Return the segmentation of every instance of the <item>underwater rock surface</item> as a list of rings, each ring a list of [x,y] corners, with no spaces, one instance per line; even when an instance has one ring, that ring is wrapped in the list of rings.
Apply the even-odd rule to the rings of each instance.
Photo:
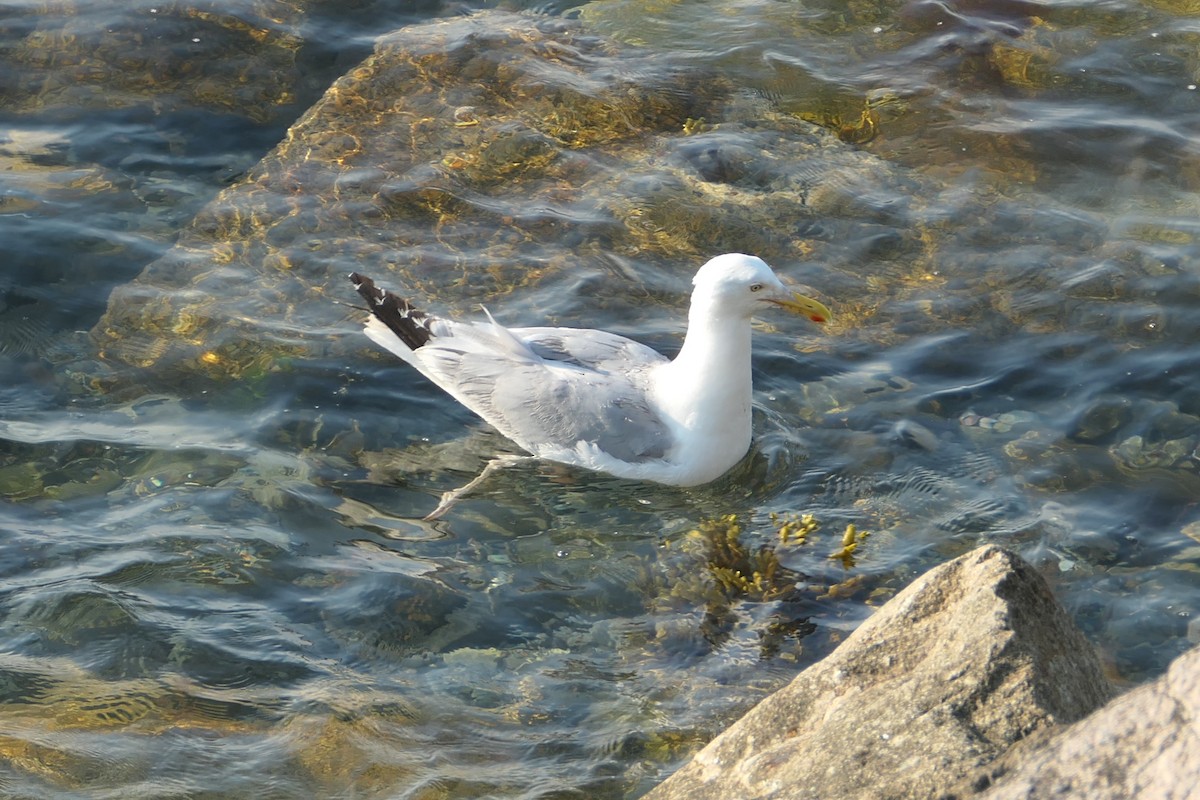
[[[412,0],[400,14],[377,0],[252,0],[234,5],[215,0],[188,2],[134,3],[119,12],[108,4],[61,0],[33,4],[7,4],[0,18],[0,65],[10,77],[0,91],[7,113],[39,119],[75,119],[86,109],[102,118],[126,113],[129,119],[159,115],[208,113],[268,122],[293,118],[299,103],[307,102],[324,87],[321,49],[344,46],[350,31],[332,29],[360,17],[405,19],[406,14],[433,13],[442,5],[438,0]]]
[[[1112,692],[1093,651],[1032,566],[1007,550],[988,544],[930,571],[899,594],[857,629],[838,649],[761,703],[702,750],[683,768],[644,797],[648,800],[750,798],[797,798],[936,797],[1034,731],[1080,719],[1108,699]]]
[[[855,242],[885,228],[893,251],[920,249],[905,203],[883,198],[919,196],[915,182],[877,158],[848,147],[823,128],[771,110],[767,101],[738,92],[720,77],[594,36],[575,21],[529,15],[485,12],[403,28],[379,41],[374,54],[337,81],[253,170],[202,210],[171,250],[111,296],[107,312],[91,333],[103,359],[114,366],[146,368],[159,380],[170,375],[242,380],[300,357],[319,357],[342,345],[330,333],[356,331],[358,316],[330,301],[347,295],[344,274],[359,267],[437,307],[461,311],[531,285],[587,282],[593,298],[629,296],[628,259],[637,259],[640,292],[653,285],[655,264],[695,266],[733,244],[775,263],[796,262],[811,252],[813,240]]]

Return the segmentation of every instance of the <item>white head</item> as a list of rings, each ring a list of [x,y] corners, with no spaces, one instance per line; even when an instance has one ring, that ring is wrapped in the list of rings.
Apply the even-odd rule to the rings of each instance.
[[[815,322],[823,323],[829,320],[830,312],[822,303],[787,289],[770,267],[759,257],[736,253],[730,253],[713,257],[697,272],[693,280],[693,307],[703,305],[709,314],[730,315],[749,318],[771,304],[805,316]]]

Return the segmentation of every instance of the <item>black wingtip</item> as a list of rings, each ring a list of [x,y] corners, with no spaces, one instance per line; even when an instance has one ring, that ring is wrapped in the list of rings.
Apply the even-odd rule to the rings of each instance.
[[[382,302],[384,297],[382,292],[378,290],[373,280],[368,277],[356,272],[351,272],[348,277],[354,286],[357,292],[369,303],[369,307],[373,310],[378,303]]]
[[[372,314],[389,328],[407,347],[414,350],[426,344],[432,336],[428,328],[429,317],[426,313],[416,308],[407,300],[385,290],[378,288],[372,279],[357,272],[351,272],[349,277],[356,290],[367,303]]]

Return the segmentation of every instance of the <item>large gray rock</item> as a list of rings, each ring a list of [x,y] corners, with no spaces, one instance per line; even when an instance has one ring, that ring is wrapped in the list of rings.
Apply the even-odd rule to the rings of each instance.
[[[928,572],[883,607],[826,659],[802,673],[790,685],[768,698],[697,754],[692,761],[647,795],[645,800],[712,800],[872,798],[928,798],[938,796],[1030,734],[1051,725],[1076,721],[1105,702],[1111,694],[1093,651],[1052,596],[1044,581],[1029,564],[1000,547],[986,546]]]
[[[1053,736],[1040,737],[1014,749],[987,772],[996,783],[981,795],[973,794],[986,780],[971,781],[971,787],[957,794],[961,797],[973,796],[985,800],[1007,800],[1019,798],[1087,798],[1091,800],[1124,800],[1128,798],[1154,798],[1158,800],[1200,798],[1200,647],[1180,656],[1161,679],[1125,694],[1086,719]]]

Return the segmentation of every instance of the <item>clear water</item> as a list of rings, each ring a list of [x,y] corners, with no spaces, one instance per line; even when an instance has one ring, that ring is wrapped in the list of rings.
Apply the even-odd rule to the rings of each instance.
[[[731,719],[831,649],[878,605],[926,568],[987,541],[1008,545],[1039,565],[1119,683],[1148,681],[1196,640],[1200,407],[1192,348],[1200,322],[1197,242],[1200,7],[1192,3],[616,2],[535,6],[693,69],[714,68],[751,98],[827,126],[908,178],[880,182],[798,236],[797,256],[775,266],[816,289],[838,316],[828,331],[773,318],[756,335],[756,449],[733,473],[710,487],[682,491],[530,465],[502,472],[437,524],[419,518],[508,444],[358,336],[345,271],[371,267],[350,256],[331,265],[326,297],[294,297],[286,316],[263,326],[297,347],[287,359],[227,380],[115,364],[94,331],[114,293],[169,256],[179,234],[224,188],[236,185],[328,85],[368,54],[375,35],[459,7],[219,2],[203,6],[92,3],[8,4],[0,14],[2,96],[0,316],[0,786],[7,797],[634,797],[646,791]],[[424,273],[418,294],[459,311],[482,299],[501,319],[612,327],[669,351],[677,345],[692,259],[653,253],[612,263],[597,259],[498,291],[494,275]],[[812,512],[822,526],[802,544],[779,536],[782,519]],[[730,583],[724,566],[774,566],[765,589]],[[233,282],[219,303],[249,317],[261,312]],[[867,533],[850,560],[833,558],[848,523]],[[164,336],[149,330],[140,345],[153,366]],[[729,231],[720,249],[749,249],[754,241]]]

